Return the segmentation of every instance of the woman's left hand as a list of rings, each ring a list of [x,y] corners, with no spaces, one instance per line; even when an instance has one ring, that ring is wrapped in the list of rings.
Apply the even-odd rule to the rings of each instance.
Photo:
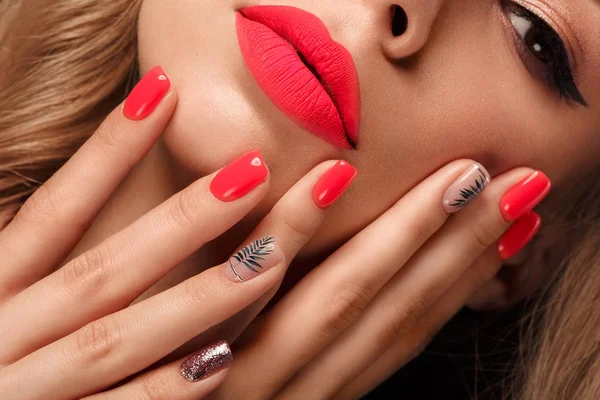
[[[354,399],[364,395],[420,353],[439,329],[466,303],[473,293],[496,274],[504,260],[512,256],[532,238],[540,227],[541,219],[532,209],[548,194],[551,185],[543,174],[526,168],[515,169],[495,178],[470,206],[449,218],[447,200],[445,208],[442,201],[452,191],[457,192],[455,181],[461,182],[461,172],[479,165],[463,160],[449,164],[418,185],[382,216],[362,231],[306,276],[270,311],[256,320],[234,345],[235,359],[223,384],[210,395],[209,399]],[[464,178],[461,183],[467,191],[471,183]]]

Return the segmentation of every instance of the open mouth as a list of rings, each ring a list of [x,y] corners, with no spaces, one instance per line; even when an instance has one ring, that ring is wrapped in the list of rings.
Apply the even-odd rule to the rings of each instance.
[[[241,50],[248,67],[261,88],[278,108],[306,130],[336,146],[349,149],[357,147],[360,122],[360,99],[358,78],[355,65],[351,55],[342,45],[334,41],[322,21],[312,14],[294,7],[282,6],[256,6],[243,9],[237,13],[236,25]]]

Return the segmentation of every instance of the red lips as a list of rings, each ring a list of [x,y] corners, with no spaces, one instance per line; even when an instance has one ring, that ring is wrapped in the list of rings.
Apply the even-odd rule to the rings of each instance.
[[[333,40],[323,22],[314,15],[294,7],[284,6],[256,6],[242,9],[237,15],[237,30],[239,43],[248,68],[262,89],[278,108],[305,129],[328,142],[342,148],[353,148],[357,145],[360,121],[360,99],[358,78],[355,65],[349,52],[341,45]]]

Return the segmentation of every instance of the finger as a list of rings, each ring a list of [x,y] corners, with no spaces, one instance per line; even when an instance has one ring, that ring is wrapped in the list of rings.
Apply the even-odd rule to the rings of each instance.
[[[499,311],[505,310],[515,305],[527,297],[532,295],[537,291],[544,280],[544,273],[548,271],[548,263],[543,260],[535,259],[528,260],[528,255],[525,251],[521,251],[518,255],[503,263],[503,265],[496,276],[476,291],[467,302],[467,306],[472,309],[478,311],[496,310]],[[532,257],[538,258],[536,252]]]
[[[289,238],[282,246],[287,260],[293,260],[298,252],[321,224],[326,215],[326,211],[335,201],[350,185],[357,175],[356,169],[346,162],[340,161],[327,161],[318,166],[283,196],[250,236],[250,238],[260,238],[272,233],[276,236]],[[238,337],[255,318],[276,292],[281,282],[280,280],[271,289],[243,311],[206,333],[195,338],[190,345],[198,347],[205,343],[220,338],[224,338],[230,342],[235,341]],[[327,199],[322,196],[323,192],[328,194]]]
[[[95,321],[70,335],[55,342],[0,370],[0,387],[6,387],[10,390],[24,385],[32,374],[37,377],[36,385],[20,391],[23,399],[36,398],[43,393],[57,393],[57,398],[68,398],[81,396],[104,388],[156,362],[195,336],[247,307],[281,279],[287,266],[286,254],[300,249],[318,228],[325,211],[313,204],[310,208],[297,209],[293,212],[308,211],[299,221],[317,221],[313,224],[301,225],[307,230],[298,232],[281,222],[277,224],[279,238],[270,234],[255,241],[253,236],[243,249],[235,253],[226,263],[208,270],[170,289],[116,313]],[[318,177],[314,171],[302,180],[315,183]],[[309,188],[306,182],[300,182],[300,187]]]
[[[227,373],[227,368],[233,358],[229,345],[223,340],[209,345],[185,359],[168,364],[139,376],[127,383],[112,390],[87,397],[83,400],[119,400],[144,399],[194,400],[204,398],[221,384]]]
[[[156,67],[143,78],[122,107],[115,109],[102,124],[95,133],[66,164],[28,199],[14,219],[0,234],[0,252],[3,258],[3,266],[0,270],[0,299],[16,292],[43,277],[57,266],[68,254],[85,232],[93,219],[134,165],[149,151],[168,123],[176,107],[177,98],[175,90],[160,67]]]
[[[400,269],[425,241],[439,229],[448,218],[447,209],[443,208],[442,198],[449,187],[467,170],[473,180],[472,172],[484,171],[480,165],[468,160],[461,160],[449,164],[425,180],[402,198],[399,202],[330,257],[296,286],[268,315],[264,327],[258,338],[236,355],[236,362],[230,370],[226,382],[241,382],[246,371],[255,369],[257,378],[252,381],[252,398],[269,398],[304,364],[311,359],[352,322],[382,286]],[[225,384],[214,393],[223,398],[235,398],[235,393],[227,393],[228,388],[235,391],[235,385]],[[487,184],[487,177],[482,172],[483,180]]]
[[[394,342],[395,338],[409,331],[447,290],[458,280],[486,249],[497,241],[509,227],[499,205],[516,182],[530,175],[532,171],[525,169],[516,169],[496,178],[474,203],[471,207],[458,214],[427,242],[409,262],[381,291],[358,322],[346,331],[344,335],[322,352],[313,362],[294,377],[294,381],[286,387],[286,392],[303,393],[316,398],[329,398],[365,369]],[[510,234],[504,235],[496,250],[504,259],[509,258],[516,250],[515,243],[519,242],[521,247],[537,233],[541,222],[532,212],[527,218],[515,222]],[[315,381],[318,376],[328,376],[335,371],[335,379]],[[339,362],[347,367],[339,371]],[[528,204],[528,209],[536,204]]]
[[[226,231],[251,210],[268,193],[268,171],[258,151],[253,151],[235,160],[218,172],[197,181],[126,228],[70,262],[61,269],[26,289],[10,300],[0,310],[0,317],[3,322],[3,339],[6,345],[0,348],[0,360],[6,364],[14,361],[49,343],[72,332],[88,323],[125,307],[163,276],[174,266],[186,258],[204,244]],[[222,193],[231,192],[227,201],[223,201]]]
[[[471,295],[481,287],[482,283],[490,280],[498,271],[501,265],[501,260],[498,254],[497,246],[491,246],[452,287],[449,291],[442,296],[413,328],[405,334],[399,335],[393,344],[369,366],[332,398],[336,400],[358,399],[365,395],[386,380],[394,373],[413,359],[425,349],[432,339],[442,328],[465,304]]]

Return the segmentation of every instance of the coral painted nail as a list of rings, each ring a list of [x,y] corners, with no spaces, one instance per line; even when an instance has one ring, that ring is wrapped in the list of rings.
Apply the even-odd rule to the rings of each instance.
[[[320,179],[315,186],[313,190],[313,199],[316,205],[321,208],[324,209],[329,207],[335,203],[347,189],[356,177],[358,170],[346,161],[338,161],[335,165],[328,170]]]
[[[547,195],[550,191],[552,186],[550,179],[541,171],[536,171],[531,175],[524,179],[514,186],[505,194],[501,200],[501,211],[505,220],[509,222],[517,220],[538,205]]]
[[[530,211],[515,222],[513,224],[502,237],[499,242],[498,250],[501,258],[504,260],[511,258],[524,248],[534,237],[541,227],[542,222],[541,218],[537,213]]]
[[[246,154],[230,163],[215,175],[210,185],[210,190],[216,198],[224,202],[231,202],[239,199],[247,194],[267,179],[269,172],[261,156],[260,152],[256,150]]]
[[[171,85],[170,81],[159,65],[148,72],[140,81],[131,92],[124,104],[123,113],[126,118],[135,121],[139,121],[145,119],[155,110],[169,90]]]

